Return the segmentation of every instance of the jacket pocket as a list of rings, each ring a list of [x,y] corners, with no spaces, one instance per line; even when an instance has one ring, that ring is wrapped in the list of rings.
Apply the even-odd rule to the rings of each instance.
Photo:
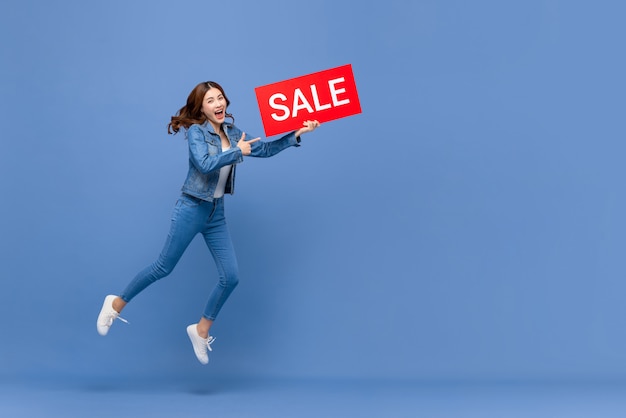
[[[214,156],[218,154],[220,150],[218,145],[215,144],[211,142],[207,142],[208,150],[208,152],[210,156]]]

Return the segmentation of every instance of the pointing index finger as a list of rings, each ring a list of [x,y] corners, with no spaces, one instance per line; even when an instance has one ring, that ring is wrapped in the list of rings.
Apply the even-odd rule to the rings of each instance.
[[[245,141],[249,144],[259,141],[262,138],[258,137],[253,139],[252,139],[248,141]]]

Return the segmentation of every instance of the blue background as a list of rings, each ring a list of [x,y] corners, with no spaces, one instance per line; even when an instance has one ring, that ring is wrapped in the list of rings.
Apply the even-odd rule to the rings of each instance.
[[[625,243],[624,150],[625,75],[623,5],[616,1],[388,1],[383,3],[266,1],[49,2],[26,0],[4,4],[0,27],[0,127],[1,256],[0,373],[4,376],[238,376],[436,379],[553,379],[622,378],[626,373],[626,315],[623,248]],[[185,335],[185,326],[198,319],[217,273],[202,240],[195,239],[172,275],[142,293],[124,312],[132,325],[117,323],[105,339],[96,334],[95,321],[105,294],[120,292],[136,272],[155,259],[165,239],[172,209],[187,170],[187,148],[183,136],[167,136],[166,125],[198,81],[216,80],[226,88],[238,126],[253,134],[263,134],[253,87],[351,63],[364,113],[326,124],[303,139],[303,145],[268,160],[247,159],[238,169],[237,194],[227,197],[227,215],[240,262],[241,282],[213,328],[217,339],[208,370],[198,366]]]

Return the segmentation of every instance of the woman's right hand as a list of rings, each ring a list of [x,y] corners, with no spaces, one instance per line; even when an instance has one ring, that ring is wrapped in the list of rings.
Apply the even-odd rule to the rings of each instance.
[[[237,146],[241,151],[244,156],[250,155],[251,151],[251,144],[260,140],[262,138],[258,137],[248,141],[245,141],[245,137],[246,135],[244,132],[240,140],[238,141]]]

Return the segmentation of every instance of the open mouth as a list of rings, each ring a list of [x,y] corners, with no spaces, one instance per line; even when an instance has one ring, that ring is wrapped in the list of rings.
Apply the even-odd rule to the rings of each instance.
[[[218,118],[220,118],[224,117],[224,110],[222,109],[223,110],[219,110],[215,112],[215,116]]]

